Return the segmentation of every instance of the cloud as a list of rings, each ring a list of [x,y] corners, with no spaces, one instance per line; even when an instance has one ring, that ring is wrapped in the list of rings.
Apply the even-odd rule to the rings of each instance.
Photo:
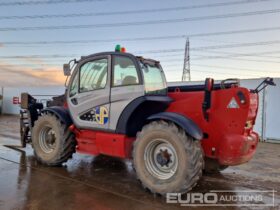
[[[37,78],[43,79],[48,81],[52,83],[59,84],[64,84],[66,77],[65,77],[61,68],[56,68],[50,67],[52,68],[46,68],[43,70],[34,70],[28,73],[31,75]]]
[[[34,64],[43,65],[47,65],[44,61],[44,60],[40,58],[36,58],[28,56],[25,57],[23,57],[19,59],[28,62],[26,63]]]
[[[63,85],[66,78],[64,77],[63,73],[62,68],[58,67],[51,67],[46,64],[43,65],[48,67],[38,69],[34,69],[30,67],[26,67],[5,62],[0,62],[0,86],[14,86],[12,87],[21,86],[44,86]]]

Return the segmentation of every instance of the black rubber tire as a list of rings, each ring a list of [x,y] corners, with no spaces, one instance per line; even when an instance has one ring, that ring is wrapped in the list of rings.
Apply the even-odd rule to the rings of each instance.
[[[229,167],[230,166],[224,165],[220,165],[217,161],[217,160],[209,158],[205,158],[205,165],[204,172],[210,174],[215,174],[219,173]]]
[[[20,118],[20,136],[21,146],[25,148],[26,146],[26,140],[28,133],[29,128],[26,126],[25,126],[22,118]]]
[[[187,135],[183,129],[179,128],[172,122],[158,121],[153,121],[143,127],[142,131],[138,132],[136,141],[134,142],[133,153],[133,164],[138,178],[141,182],[144,188],[149,190],[153,193],[156,193],[164,196],[168,193],[185,193],[191,190],[195,186],[202,175],[202,172],[204,165],[203,153],[201,147],[200,142]],[[147,169],[144,158],[145,154],[145,148],[152,139],[162,138],[168,141],[172,145],[176,152],[178,159],[178,167],[174,174],[169,178],[164,180],[157,178],[150,173]]]
[[[75,151],[76,145],[76,141],[73,133],[69,131],[63,123],[55,116],[50,113],[46,113],[39,117],[37,121],[36,120],[32,132],[32,145],[34,150],[34,154],[37,160],[42,163],[49,166],[58,166],[70,159]],[[40,131],[46,126],[50,126],[55,133],[56,139],[56,143],[55,147],[53,151],[49,153],[44,152],[41,147],[39,143],[39,139]]]

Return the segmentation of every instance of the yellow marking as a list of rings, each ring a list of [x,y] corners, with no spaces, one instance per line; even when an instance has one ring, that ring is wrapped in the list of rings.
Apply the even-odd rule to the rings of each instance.
[[[106,108],[107,107],[100,107],[99,110],[99,114],[96,113],[96,119],[99,124],[104,124],[105,122],[105,118],[108,117],[108,112]]]

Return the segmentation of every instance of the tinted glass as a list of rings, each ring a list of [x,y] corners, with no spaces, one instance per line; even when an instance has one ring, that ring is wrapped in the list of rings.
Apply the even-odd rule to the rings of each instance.
[[[116,56],[114,59],[114,63],[113,82],[113,86],[118,86],[135,85],[139,84],[139,80],[136,67],[135,66],[133,62],[130,58],[122,56]]]
[[[91,61],[87,63],[84,64],[80,69],[80,92],[85,92],[105,88],[107,80],[108,63],[107,59],[101,59],[99,60]]]
[[[70,87],[70,92],[69,96],[71,97],[77,94],[78,92],[78,74],[77,72]]]
[[[157,67],[148,65],[142,65],[142,70],[144,78],[145,92],[146,94],[155,95],[166,95],[167,93],[167,86],[165,80],[165,78],[161,69]]]

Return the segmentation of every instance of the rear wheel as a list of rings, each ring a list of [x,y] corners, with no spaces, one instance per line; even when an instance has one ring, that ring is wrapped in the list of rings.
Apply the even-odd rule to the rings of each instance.
[[[200,142],[196,141],[185,133],[183,129],[179,128],[174,124],[163,121],[155,121],[143,127],[142,131],[137,134],[137,138],[134,144],[133,155],[133,161],[136,172],[139,179],[145,188],[149,189],[151,192],[165,195],[170,192],[177,192],[184,193],[191,190],[196,184],[202,175],[203,161],[203,156],[200,144]]]
[[[74,136],[59,119],[55,116],[49,113],[48,113],[39,117],[34,126],[32,132],[32,144],[34,149],[34,153],[37,159],[42,163],[48,165],[55,166],[60,165],[65,162],[70,158],[75,151],[75,146],[76,144]]]

